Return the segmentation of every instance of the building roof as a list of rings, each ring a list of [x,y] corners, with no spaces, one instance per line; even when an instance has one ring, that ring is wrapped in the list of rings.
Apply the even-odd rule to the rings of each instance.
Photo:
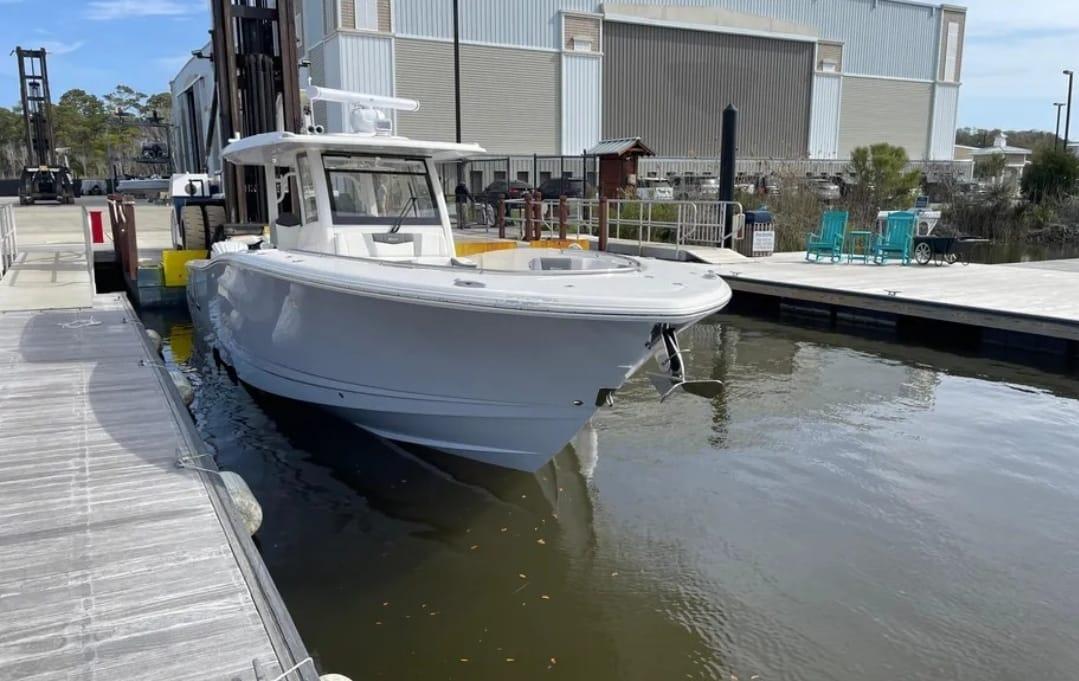
[[[1003,154],[1030,155],[1034,152],[1030,149],[1017,147],[1007,145],[1003,146],[994,146],[974,149],[971,155],[978,156],[986,156],[1000,153]]]
[[[1031,155],[1033,150],[1008,145],[1008,135],[1002,132],[997,134],[993,144],[988,147],[977,149],[971,152],[973,156],[990,156],[994,154],[1023,155]]]
[[[604,156],[621,156],[632,151],[642,155],[655,156],[654,152],[642,143],[640,137],[634,137],[632,138],[627,138],[604,140],[600,141],[597,145],[587,151],[587,155]]]

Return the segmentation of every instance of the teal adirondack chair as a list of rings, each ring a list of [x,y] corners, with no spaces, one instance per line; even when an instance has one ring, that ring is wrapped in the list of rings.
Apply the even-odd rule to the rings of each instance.
[[[901,260],[904,265],[908,265],[911,261],[912,244],[917,217],[913,212],[895,212],[888,216],[884,234],[876,236],[872,250],[874,263],[884,265],[889,258]]]
[[[821,255],[829,255],[833,264],[841,259],[849,214],[845,211],[827,211],[822,216],[819,234],[811,233],[807,236],[806,255],[807,262],[813,255],[819,263]]]

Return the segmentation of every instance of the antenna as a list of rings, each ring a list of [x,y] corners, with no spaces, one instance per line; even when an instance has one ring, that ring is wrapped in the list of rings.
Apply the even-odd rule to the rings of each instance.
[[[366,94],[309,85],[306,92],[310,102],[323,101],[343,104],[349,107],[348,123],[352,133],[367,134],[392,135],[394,131],[391,119],[385,115],[385,110],[406,111],[410,112],[419,111],[420,104],[414,100]]]
[[[420,109],[419,102],[409,99],[372,95],[309,85],[307,89],[308,98],[312,101],[319,100],[347,104],[369,108],[396,110],[414,112]]]

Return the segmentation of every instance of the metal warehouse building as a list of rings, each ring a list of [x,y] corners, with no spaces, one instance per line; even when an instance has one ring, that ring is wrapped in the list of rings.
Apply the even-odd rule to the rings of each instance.
[[[740,109],[740,158],[844,160],[854,148],[883,141],[902,146],[915,161],[952,161],[966,14],[965,8],[903,0],[654,0],[603,4],[590,0],[460,0],[463,138],[503,155],[559,154],[578,155],[602,139],[640,136],[659,156],[677,159],[713,159],[718,153],[719,112],[730,102]],[[455,137],[452,3],[448,0],[297,0],[301,51],[311,63],[308,75],[319,85],[421,100],[421,111],[397,114],[400,133],[410,137],[451,140]],[[179,103],[178,122],[193,140],[209,108],[209,61],[193,60],[172,84]],[[319,110],[330,130],[341,130],[343,111],[334,105]]]

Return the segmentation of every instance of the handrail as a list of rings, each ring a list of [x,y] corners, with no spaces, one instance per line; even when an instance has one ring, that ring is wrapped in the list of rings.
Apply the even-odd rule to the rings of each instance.
[[[17,243],[15,213],[13,204],[0,205],[0,280],[7,273],[14,263],[17,253]]]
[[[699,201],[669,201],[630,199],[609,199],[607,224],[612,238],[622,239],[624,230],[635,235],[639,254],[643,253],[645,244],[665,243],[674,245],[677,253],[689,245],[723,246],[733,235],[733,220],[731,229],[727,229],[725,217],[728,208],[734,216],[745,212],[739,202]],[[512,210],[521,209],[522,224],[526,205],[532,207],[532,222],[538,224],[540,234],[559,235],[561,225],[560,214],[562,204],[560,199],[506,199],[502,201],[503,216],[509,216]],[[595,199],[567,199],[565,203],[567,232],[597,236],[599,228],[599,201]],[[522,239],[527,236],[522,225]]]

